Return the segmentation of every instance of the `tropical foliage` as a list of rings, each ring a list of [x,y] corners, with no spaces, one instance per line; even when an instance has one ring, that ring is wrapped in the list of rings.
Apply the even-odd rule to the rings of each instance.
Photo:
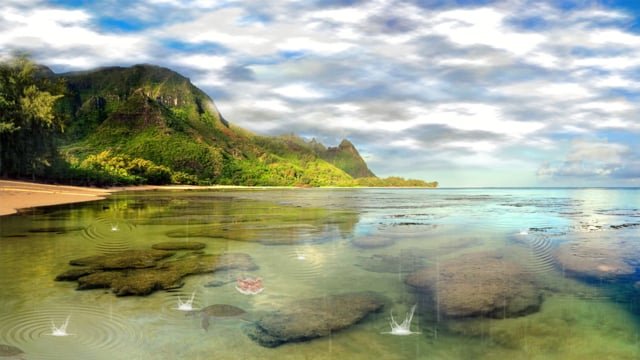
[[[32,177],[41,176],[57,159],[55,135],[63,130],[62,117],[56,113],[55,102],[62,97],[62,84],[58,82],[53,82],[41,77],[37,77],[38,67],[24,55],[17,55],[6,62],[0,63],[0,174],[4,176],[25,177]]]
[[[438,181],[431,182],[427,182],[422,180],[412,179],[407,179],[400,177],[396,177],[392,176],[392,177],[383,178],[373,177],[360,178],[356,179],[356,185],[364,187],[407,187],[434,188],[438,187]]]
[[[168,69],[149,65],[138,65],[128,68],[114,67],[85,72],[57,75],[45,68],[37,66],[24,56],[18,56],[0,65],[0,175],[22,177],[28,176],[69,183],[99,186],[141,184],[216,184],[262,186],[431,186],[423,182],[398,178],[379,179],[370,171],[353,144],[345,140],[337,147],[326,147],[314,140],[307,142],[294,134],[279,136],[260,136],[232,125],[221,116],[210,98],[184,77]]]

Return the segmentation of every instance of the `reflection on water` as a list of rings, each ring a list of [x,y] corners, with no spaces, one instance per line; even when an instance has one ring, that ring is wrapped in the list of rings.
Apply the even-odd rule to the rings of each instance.
[[[48,208],[0,218],[0,343],[20,348],[28,359],[170,359],[247,358],[276,359],[320,358],[449,359],[542,358],[546,359],[635,358],[640,357],[640,279],[637,275],[640,262],[640,189],[456,189],[404,190],[382,189],[270,189],[258,190],[124,192],[99,202]],[[198,251],[211,254],[240,253],[249,254],[259,268],[251,271],[232,269],[184,277],[180,289],[156,291],[145,297],[117,297],[108,289],[77,291],[75,282],[54,282],[55,276],[70,269],[69,260],[92,255],[106,255],[132,249],[150,249],[154,243],[206,243],[204,250],[178,250],[174,258],[186,258]],[[349,293],[382,295],[385,307],[342,329],[321,332],[322,326],[337,326],[339,319],[319,319],[307,308],[303,324],[286,324],[277,314],[292,313],[308,299],[334,301],[336,295]],[[306,326],[320,337],[271,348],[254,343],[247,329],[256,324],[264,329]],[[53,327],[69,336],[52,336]],[[339,306],[362,306],[347,300]]]

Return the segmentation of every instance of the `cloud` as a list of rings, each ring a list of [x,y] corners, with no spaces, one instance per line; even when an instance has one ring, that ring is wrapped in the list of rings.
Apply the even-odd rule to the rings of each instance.
[[[638,172],[637,164],[638,154],[633,153],[631,148],[627,145],[605,141],[574,140],[571,144],[568,152],[564,160],[545,163],[538,170],[538,176],[583,177],[598,177],[627,178],[634,177]]]
[[[284,86],[273,89],[272,92],[273,92],[287,98],[305,100],[310,100],[319,99],[325,96],[321,92],[313,88],[313,86],[309,84],[303,84],[295,83],[288,85]]]
[[[507,177],[525,186],[564,178],[637,180],[638,151],[634,142],[640,135],[640,72],[640,37],[634,26],[638,15],[602,4],[576,1],[570,6],[558,1],[492,0],[472,3],[452,1],[317,0],[308,2],[273,0],[266,6],[260,1],[169,0],[77,2],[56,1],[57,6],[40,0],[7,0],[0,15],[0,53],[18,49],[31,51],[35,59],[60,71],[149,62],[177,70],[211,95],[224,115],[230,122],[262,134],[294,133],[325,140],[332,146],[347,136],[368,158],[373,171],[382,175],[405,174],[432,179],[435,173],[442,184],[475,185],[474,178],[503,183]],[[610,138],[612,132],[631,135]]]
[[[142,36],[126,35],[104,34],[97,32],[91,28],[91,22],[95,19],[92,14],[84,10],[75,9],[71,10],[46,7],[26,10],[18,8],[8,7],[0,14],[0,21],[3,25],[4,30],[0,35],[0,48],[27,51],[38,55],[38,60],[45,60],[48,65],[60,65],[61,68],[94,66],[97,58],[102,62],[128,62],[136,59],[142,61],[148,59],[145,50],[148,44]],[[42,54],[47,54],[46,59]]]

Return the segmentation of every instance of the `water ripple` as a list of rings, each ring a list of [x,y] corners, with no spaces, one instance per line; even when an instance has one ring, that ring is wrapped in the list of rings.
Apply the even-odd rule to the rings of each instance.
[[[113,313],[108,309],[83,305],[75,305],[47,307],[16,312],[0,317],[0,337],[5,342],[11,343],[25,351],[29,359],[65,359],[78,358],[79,354],[86,358],[96,358],[98,354],[113,353],[124,347],[134,346],[142,341],[141,331],[123,316]],[[67,329],[68,336],[52,336],[53,326],[60,327],[68,317],[69,321]]]
[[[515,237],[515,243],[524,248],[522,263],[523,267],[529,272],[537,274],[552,271],[555,269],[555,261],[552,254],[552,242],[549,236],[542,234],[517,234]]]
[[[286,253],[286,257],[291,265],[289,268],[294,269],[291,273],[292,277],[304,280],[310,280],[316,278],[322,274],[323,266],[325,266],[325,254],[317,248],[312,246],[304,246],[300,247],[291,247]]]
[[[95,244],[97,250],[104,253],[117,252],[129,249],[130,247],[130,241],[132,234],[135,229],[135,226],[129,222],[123,219],[110,219],[102,217],[98,217],[95,221],[85,228],[83,232],[84,237]]]

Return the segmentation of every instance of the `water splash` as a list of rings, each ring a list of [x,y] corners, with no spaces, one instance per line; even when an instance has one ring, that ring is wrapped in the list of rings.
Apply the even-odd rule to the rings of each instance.
[[[52,319],[51,323],[52,327],[52,333],[48,335],[61,337],[66,336],[73,335],[75,334],[69,334],[66,329],[67,329],[71,315],[69,315],[64,322],[60,327],[56,327],[54,323]]]
[[[181,311],[190,311],[199,310],[195,308],[193,308],[193,303],[195,296],[195,291],[194,291],[189,299],[183,302],[180,297],[179,295],[178,298],[178,304],[177,308],[173,308],[173,309]]]
[[[119,231],[119,227],[118,223],[113,224],[112,222],[110,225],[110,227],[112,232],[114,232]]]
[[[521,229],[519,233],[517,234],[522,235],[528,235],[528,229]]]
[[[415,310],[416,310],[417,304],[412,306],[410,313],[407,313],[403,322],[399,324],[396,321],[393,316],[392,311],[390,312],[391,318],[390,325],[392,329],[391,332],[383,332],[383,334],[387,334],[403,336],[414,334],[420,334],[420,332],[413,332],[410,330],[411,322],[413,318]]]

